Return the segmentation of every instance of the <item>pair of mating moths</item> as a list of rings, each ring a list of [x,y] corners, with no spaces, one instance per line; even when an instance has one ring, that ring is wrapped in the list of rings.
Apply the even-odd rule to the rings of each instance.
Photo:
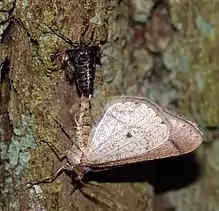
[[[121,96],[121,97],[115,98],[109,103],[103,116],[96,128],[94,128],[90,135],[86,148],[74,145],[68,150],[66,155],[68,162],[57,171],[55,175],[53,175],[53,179],[63,171],[74,171],[76,174],[76,180],[80,181],[87,172],[99,169],[107,169],[111,167],[149,160],[157,159],[189,153],[197,148],[203,140],[203,135],[195,123],[179,115],[169,111],[161,107],[145,98]]]

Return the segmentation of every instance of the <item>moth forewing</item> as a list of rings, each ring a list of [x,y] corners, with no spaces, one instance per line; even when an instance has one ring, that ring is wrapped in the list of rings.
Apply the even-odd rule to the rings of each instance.
[[[138,100],[136,102],[134,98],[114,98],[108,105],[105,113],[96,128],[92,132],[89,141],[87,150],[83,159],[83,162],[99,166],[103,166],[106,164],[111,166],[119,165],[122,163],[132,163],[145,160],[143,157],[147,152],[164,144],[168,140],[172,130],[171,122],[164,115],[159,106],[148,101]]]
[[[121,96],[123,97],[115,98],[107,105],[105,114],[91,135],[89,139],[88,147],[83,160],[89,165],[94,165],[100,167],[113,166],[149,160],[157,159],[184,154],[188,153],[196,149],[203,141],[203,134],[198,128],[197,124],[174,112],[165,109],[145,98],[137,97]],[[133,128],[137,130],[135,134]]]
[[[170,121],[172,126],[174,117],[176,122],[176,119],[180,121],[180,120],[186,123],[187,123],[192,126],[202,135],[204,135],[203,134],[198,127],[198,124],[195,122],[189,119],[181,114],[180,114],[175,111],[170,110],[162,107],[148,99],[143,97],[133,96],[119,96],[121,97],[116,97],[112,99],[114,100],[110,102],[113,103],[111,102],[121,101],[125,102],[127,101],[145,103],[143,102],[147,103],[147,105],[152,107],[153,109],[157,111],[160,116],[162,112],[164,117],[165,116],[166,119],[168,119],[169,123]],[[108,106],[110,106],[110,103],[108,103]],[[170,118],[171,117],[173,118]]]
[[[163,115],[170,121],[172,128],[169,140],[164,144],[161,146],[154,149],[147,153],[147,155],[146,159],[150,158],[155,159],[173,156],[175,156],[188,153],[194,150],[202,143],[203,139],[203,134],[199,129],[197,124],[186,117],[174,111],[171,111],[160,106],[155,103],[151,102],[149,99],[141,97],[137,97],[121,96],[120,98],[123,100],[131,100],[137,102],[143,102],[145,101],[155,107],[161,112],[163,112]]]
[[[156,159],[179,155],[188,153],[195,150],[202,143],[203,139],[203,134],[199,129],[197,124],[184,116],[173,111],[163,108],[159,106],[161,110],[169,121],[171,122],[172,128],[172,132],[171,132],[169,140],[164,144],[158,148],[154,149],[147,153],[146,158]],[[145,100],[142,97],[141,100]]]

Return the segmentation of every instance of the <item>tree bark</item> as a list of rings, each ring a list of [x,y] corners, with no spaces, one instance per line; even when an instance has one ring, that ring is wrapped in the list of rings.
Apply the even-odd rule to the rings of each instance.
[[[2,62],[7,57],[10,61],[10,71],[8,75],[8,81],[2,81],[7,84],[8,88],[2,87],[1,93],[6,92],[10,100],[5,101],[7,115],[2,115],[3,128],[1,142],[1,160],[4,160],[1,167],[2,175],[2,189],[1,204],[2,210],[107,210],[151,210],[151,187],[146,184],[137,184],[115,183],[103,183],[99,185],[107,190],[92,186],[82,188],[83,192],[77,191],[71,194],[73,187],[70,176],[63,174],[51,184],[41,184],[29,190],[25,190],[27,182],[41,180],[50,176],[62,165],[57,159],[54,153],[42,140],[48,141],[61,151],[67,150],[74,138],[70,141],[66,138],[52,117],[56,117],[70,134],[74,137],[75,117],[79,108],[79,101],[75,87],[69,84],[66,80],[59,64],[52,62],[51,55],[72,48],[66,40],[70,40],[74,45],[98,45],[106,40],[109,31],[108,40],[102,51],[102,66],[97,70],[95,84],[95,93],[92,108],[94,117],[102,115],[103,107],[108,97],[123,93],[126,88],[123,83],[124,69],[123,55],[124,41],[127,28],[127,5],[116,2],[90,0],[82,1],[78,0],[72,1],[39,1],[33,0],[25,2],[18,0],[14,2],[7,1],[1,10],[6,15],[4,24],[10,23],[10,26],[4,25],[7,29],[3,35],[1,46],[0,58]],[[6,137],[6,131],[13,131]],[[118,39],[114,37],[118,33]],[[4,97],[2,93],[2,103]]]

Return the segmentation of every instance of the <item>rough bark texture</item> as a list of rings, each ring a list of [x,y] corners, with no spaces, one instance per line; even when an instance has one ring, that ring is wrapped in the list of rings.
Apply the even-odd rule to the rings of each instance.
[[[113,25],[117,17],[124,19],[117,1],[84,1],[19,1],[2,3],[3,20],[9,19],[10,27],[3,37],[1,47],[1,62],[7,56],[10,61],[10,81],[11,85],[10,100],[7,107],[13,127],[13,134],[8,145],[2,138],[2,145],[6,146],[2,151],[6,159],[1,171],[5,172],[2,180],[2,210],[111,210],[124,210],[130,208],[134,210],[143,208],[150,207],[150,195],[147,189],[147,185],[143,186],[137,184],[131,185],[116,183],[103,185],[106,191],[94,186],[82,188],[84,195],[79,191],[71,194],[72,189],[71,178],[64,174],[51,184],[40,185],[27,191],[24,190],[28,181],[37,181],[48,177],[59,168],[61,164],[49,147],[41,142],[43,139],[52,143],[62,152],[71,145],[71,141],[66,138],[52,117],[56,117],[64,126],[69,133],[74,136],[75,119],[79,106],[79,101],[75,88],[66,81],[63,73],[56,63],[51,62],[50,56],[58,51],[68,50],[71,46],[53,32],[50,28],[61,34],[76,45],[84,44],[97,45],[106,40],[109,14],[111,13],[111,28],[117,28]],[[120,79],[113,85],[102,81],[103,75],[108,72],[105,68],[103,52],[103,64],[97,73],[95,99],[93,104],[94,116],[100,115],[106,100],[109,96],[117,94],[121,83]],[[116,68],[107,66],[118,76],[122,75],[123,60],[117,60]],[[124,34],[119,39],[116,55],[121,56]],[[121,32],[125,33],[124,28],[120,28]],[[112,53],[109,57],[116,58]],[[7,27],[8,21],[2,27]],[[111,30],[112,35],[115,36],[114,32]]]
[[[7,56],[10,61],[10,71],[5,80],[1,80],[1,199],[1,210],[135,210],[152,210],[153,200],[156,204],[155,209],[159,211],[173,206],[180,210],[218,210],[218,155],[219,141],[209,142],[218,139],[212,132],[204,129],[218,125],[218,63],[217,55],[218,14],[217,9],[219,5],[217,1],[170,1],[173,22],[180,31],[174,34],[173,44],[162,55],[165,68],[160,64],[160,59],[150,54],[145,47],[143,29],[154,1],[132,0],[128,1],[86,0],[39,1],[35,0],[27,1],[14,1],[6,0],[0,3],[1,33],[5,28],[10,29],[4,34],[0,48],[0,62],[4,61]],[[111,96],[124,94],[129,95],[147,96],[165,107],[171,107],[196,120],[203,129],[206,135],[206,144],[200,147],[196,157],[194,154],[160,161],[131,165],[118,170],[86,175],[85,180],[94,182],[100,187],[88,186],[71,194],[73,188],[70,177],[64,174],[51,184],[42,184],[28,191],[24,190],[28,181],[37,181],[48,177],[62,165],[48,146],[40,141],[45,140],[51,142],[61,151],[66,150],[74,139],[68,140],[52,117],[56,117],[74,138],[75,117],[79,108],[79,100],[74,86],[68,84],[58,62],[52,62],[50,58],[54,53],[72,48],[66,40],[70,40],[76,45],[84,44],[98,45],[107,39],[106,44],[101,46],[101,64],[96,73],[94,99],[92,103],[93,120],[97,122],[102,113],[105,102]],[[165,191],[183,188],[183,189],[165,194]],[[56,34],[50,28],[63,35],[65,40]],[[156,197],[154,198],[152,187],[149,183],[155,187]],[[196,160],[198,156],[201,166],[201,170]],[[136,27],[140,21],[141,25]]]

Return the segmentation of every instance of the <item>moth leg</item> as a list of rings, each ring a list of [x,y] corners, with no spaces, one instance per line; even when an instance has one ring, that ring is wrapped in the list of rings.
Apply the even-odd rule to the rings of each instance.
[[[63,40],[67,43],[73,46],[74,47],[78,46],[79,45],[81,44],[77,43],[73,43],[70,39],[66,37],[61,33],[54,29],[50,26],[46,25],[46,27],[52,31],[56,36]]]
[[[58,125],[62,131],[70,141],[72,139],[72,135],[70,135],[68,131],[66,129],[64,125],[57,119],[52,115],[51,115],[54,120]]]
[[[51,115],[52,117],[59,126],[60,127],[62,131],[66,136],[69,140],[72,140],[72,136],[70,135],[69,134],[64,127],[62,123],[58,121],[55,117]],[[77,145],[74,141],[74,145],[82,152],[79,146],[80,145]]]
[[[41,142],[46,143],[51,149],[59,160],[61,161],[65,158],[66,158],[67,151],[61,152],[51,143],[44,140],[41,140]]]
[[[55,173],[50,177],[36,182],[28,183],[30,185],[25,189],[27,190],[31,188],[36,185],[38,185],[44,183],[51,183],[62,173],[64,172],[62,171],[71,171],[73,170],[73,166],[72,168],[68,163],[64,165],[57,170],[56,173]]]

